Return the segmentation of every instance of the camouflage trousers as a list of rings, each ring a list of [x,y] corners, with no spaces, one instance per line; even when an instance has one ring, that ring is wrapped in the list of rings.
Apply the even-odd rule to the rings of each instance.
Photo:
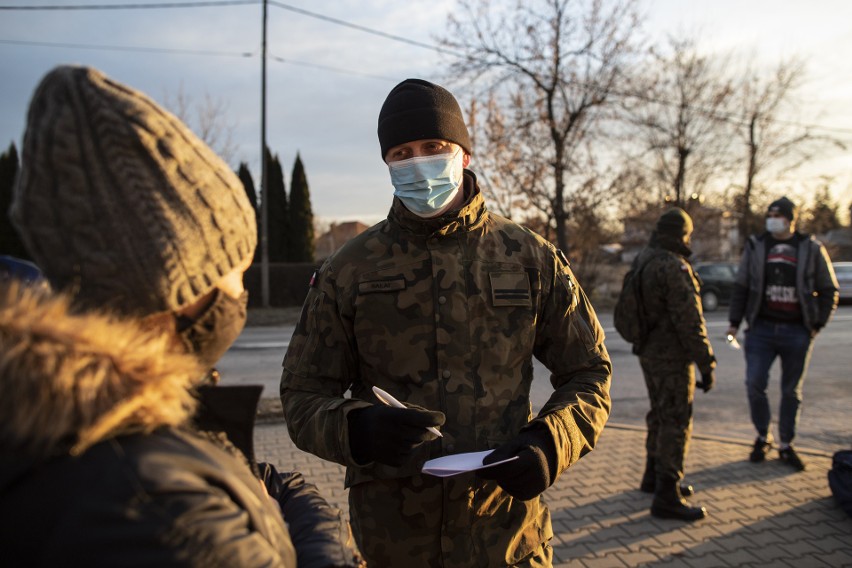
[[[639,357],[650,400],[650,410],[646,417],[647,428],[646,449],[648,457],[655,458],[655,474],[682,479],[692,428],[693,406],[695,386],[695,371],[691,361]]]

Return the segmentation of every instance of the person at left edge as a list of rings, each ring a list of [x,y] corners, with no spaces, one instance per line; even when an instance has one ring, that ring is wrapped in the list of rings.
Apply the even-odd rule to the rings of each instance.
[[[241,279],[256,246],[255,215],[240,181],[227,165],[180,121],[143,94],[88,67],[58,66],[41,81],[31,101],[11,215],[28,249],[53,288],[12,284],[0,287],[0,563],[16,566],[83,566],[292,567],[353,567],[362,564],[350,542],[348,524],[298,472],[279,473],[274,466],[253,461],[252,430],[259,388],[212,386],[208,371],[240,333],[245,322],[247,294]]]

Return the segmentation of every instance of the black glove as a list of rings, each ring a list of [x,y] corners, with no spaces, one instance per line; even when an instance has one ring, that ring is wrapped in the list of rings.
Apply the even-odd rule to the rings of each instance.
[[[482,460],[484,464],[494,463],[517,455],[518,459],[499,465],[475,471],[480,478],[496,481],[501,488],[515,498],[522,500],[530,500],[541,494],[553,483],[556,473],[557,458],[555,445],[548,431],[541,429],[522,432],[509,442],[500,446]]]
[[[705,393],[710,391],[714,387],[715,381],[715,377],[714,372],[711,368],[710,370],[701,372],[701,380],[696,382],[696,388],[701,388]]]
[[[363,464],[375,462],[398,467],[404,464],[419,445],[437,438],[435,434],[427,430],[427,426],[438,427],[445,423],[444,413],[413,408],[397,408],[381,405],[374,405],[350,411],[348,415],[350,449],[356,462]]]

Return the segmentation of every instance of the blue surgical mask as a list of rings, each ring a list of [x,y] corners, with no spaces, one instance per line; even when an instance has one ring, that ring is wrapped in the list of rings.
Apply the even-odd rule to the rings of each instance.
[[[461,186],[463,175],[463,153],[460,147],[454,154],[440,154],[429,156],[416,157],[388,164],[391,180],[395,189],[394,193],[412,213],[424,218],[436,217],[449,209]]]
[[[785,233],[788,231],[789,226],[789,222],[787,219],[780,217],[766,217],[766,230],[769,232],[774,234]]]

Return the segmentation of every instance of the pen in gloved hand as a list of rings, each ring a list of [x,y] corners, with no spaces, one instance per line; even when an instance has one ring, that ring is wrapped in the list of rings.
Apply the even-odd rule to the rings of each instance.
[[[372,389],[377,398],[386,405],[398,408],[406,408],[404,404],[403,404],[391,395],[382,389],[373,385]],[[426,429],[439,437],[443,437],[440,431],[436,428],[431,426]]]

